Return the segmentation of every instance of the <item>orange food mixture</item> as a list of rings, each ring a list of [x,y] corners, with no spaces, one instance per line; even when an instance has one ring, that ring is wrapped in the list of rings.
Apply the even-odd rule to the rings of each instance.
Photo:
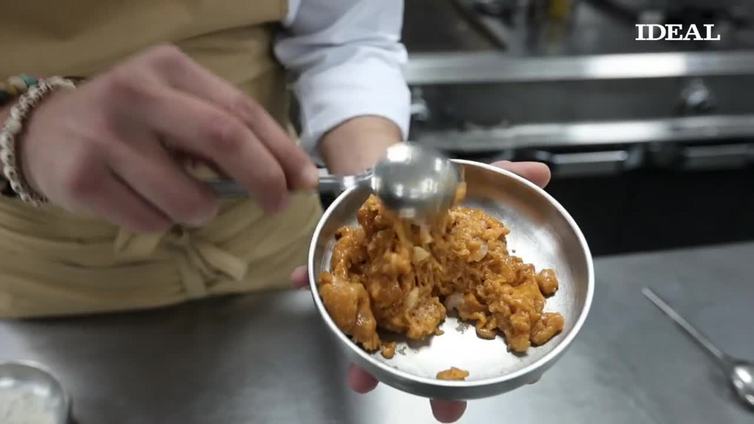
[[[442,380],[452,380],[463,381],[469,376],[469,372],[465,370],[454,367],[450,368],[437,373],[436,378]]]
[[[443,217],[430,226],[422,226],[400,219],[388,211],[375,196],[370,196],[358,211],[358,227],[343,227],[337,230],[330,271],[319,275],[319,290],[326,308],[338,327],[369,352],[382,348],[378,328],[404,334],[409,338],[418,340],[440,333],[439,326],[446,316],[448,307],[456,309],[460,318],[474,323],[479,337],[494,338],[501,331],[510,350],[521,354],[531,346],[544,344],[563,329],[564,319],[559,313],[544,313],[545,297],[554,294],[559,286],[554,271],[547,269],[535,272],[534,266],[508,253],[505,236],[510,232],[501,222],[480,210],[455,206]],[[392,346],[385,346],[382,353],[394,354]]]

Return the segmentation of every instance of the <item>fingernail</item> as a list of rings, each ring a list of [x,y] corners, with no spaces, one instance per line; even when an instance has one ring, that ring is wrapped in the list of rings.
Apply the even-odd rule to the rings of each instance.
[[[284,195],[278,202],[275,206],[274,209],[274,213],[278,213],[283,211],[288,208],[288,207],[290,203],[290,199],[288,195]]]
[[[315,166],[311,165],[307,165],[303,170],[301,174],[301,178],[302,182],[306,188],[310,189],[314,189],[318,186],[319,182],[319,171]]]
[[[212,202],[212,205],[201,210],[205,211],[203,214],[196,216],[189,222],[187,224],[193,227],[202,227],[210,223],[217,215],[220,211],[220,205],[216,202]]]
[[[213,207],[206,209],[209,211],[203,215],[194,218],[187,224],[193,227],[201,227],[207,224],[212,221],[219,211],[218,205],[216,203]]]

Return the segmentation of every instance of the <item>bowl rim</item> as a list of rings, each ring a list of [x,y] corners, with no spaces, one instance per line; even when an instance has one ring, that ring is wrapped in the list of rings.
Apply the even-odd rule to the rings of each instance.
[[[313,299],[321,316],[340,341],[347,345],[351,353],[358,355],[360,359],[383,372],[411,381],[427,385],[445,388],[463,388],[492,386],[515,380],[534,372],[557,359],[569,346],[579,333],[589,314],[594,294],[594,269],[592,255],[583,233],[573,218],[559,202],[542,188],[521,176],[510,171],[493,165],[462,159],[451,159],[454,163],[465,166],[479,167],[505,176],[525,185],[550,202],[566,221],[576,236],[585,255],[588,275],[586,299],[573,328],[550,352],[528,365],[518,370],[495,377],[474,380],[454,381],[423,377],[396,368],[374,358],[346,335],[334,322],[327,311],[318,292],[317,277],[313,272],[309,272],[309,283]],[[309,248],[307,264],[310,271],[314,269],[314,256],[319,236],[329,216],[358,186],[342,192],[324,212],[314,231]]]

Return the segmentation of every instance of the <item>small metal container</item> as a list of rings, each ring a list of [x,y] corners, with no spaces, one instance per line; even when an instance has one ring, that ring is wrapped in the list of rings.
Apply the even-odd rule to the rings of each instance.
[[[4,424],[13,424],[17,422],[29,422],[51,424],[66,424],[70,422],[71,402],[58,380],[41,365],[26,361],[12,362],[0,363],[0,421]]]
[[[509,251],[539,269],[550,268],[555,270],[560,283],[558,292],[547,300],[545,311],[561,312],[565,319],[565,329],[543,346],[530,348],[525,355],[517,355],[510,352],[501,336],[489,341],[478,337],[473,327],[449,316],[441,326],[444,334],[419,343],[398,337],[396,353],[392,359],[385,359],[379,352],[367,353],[339,329],[329,315],[319,295],[317,282],[320,272],[329,270],[335,231],[343,225],[356,225],[356,212],[369,194],[366,190],[352,189],[341,194],[325,212],[315,231],[309,251],[310,286],[316,305],[328,328],[345,348],[353,362],[365,369],[383,382],[404,391],[422,396],[443,399],[475,399],[500,394],[537,380],[545,370],[552,366],[575,338],[587,316],[594,292],[594,275],[592,259],[588,246],[578,226],[564,208],[546,192],[518,175],[489,165],[463,160],[454,160],[464,171],[468,194],[463,205],[479,208],[502,220],[510,230],[507,240]],[[471,375],[464,381],[436,380],[436,373],[452,366],[467,370]]]

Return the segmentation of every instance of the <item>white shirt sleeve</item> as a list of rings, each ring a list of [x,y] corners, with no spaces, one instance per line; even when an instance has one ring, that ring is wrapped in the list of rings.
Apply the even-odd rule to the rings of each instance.
[[[289,13],[284,25],[286,29],[275,43],[275,55],[294,76],[294,91],[300,104],[303,143],[309,151],[316,154],[316,145],[323,134],[339,124],[353,117],[365,115],[377,115],[391,120],[401,129],[404,139],[407,137],[410,117],[410,96],[403,74],[403,68],[407,60],[406,50],[400,41],[403,10],[403,0],[289,0]]]

